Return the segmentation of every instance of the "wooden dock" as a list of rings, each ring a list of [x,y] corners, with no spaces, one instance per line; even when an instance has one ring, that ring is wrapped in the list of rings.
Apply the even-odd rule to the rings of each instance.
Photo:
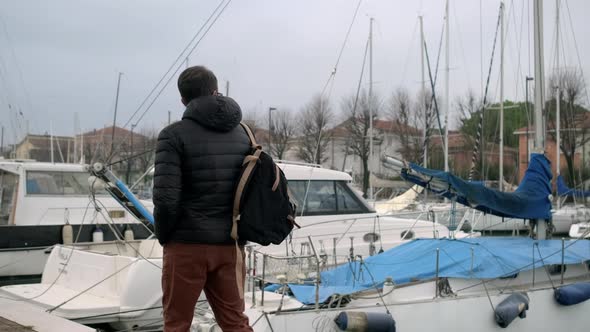
[[[8,299],[0,298],[0,332],[62,332],[66,331],[71,332],[94,332],[95,329],[49,314],[44,311],[25,302],[21,302]]]

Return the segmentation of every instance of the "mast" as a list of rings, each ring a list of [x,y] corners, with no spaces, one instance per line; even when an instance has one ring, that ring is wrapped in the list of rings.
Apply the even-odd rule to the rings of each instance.
[[[124,73],[120,72],[118,74],[118,81],[117,86],[115,103],[114,116],[112,132],[110,153],[113,154],[114,146],[115,135],[115,131],[117,115],[118,104],[120,87],[121,77]]]
[[[536,84],[535,82],[534,109],[535,132],[534,135],[534,153],[544,153],[544,143],[543,134],[544,130],[543,125],[544,85],[543,33],[543,5],[542,0],[534,0],[534,53],[535,59],[534,63]],[[546,239],[546,221],[541,219],[537,219],[537,239]]]
[[[560,67],[559,50],[559,36],[560,38],[559,23],[560,7],[559,0],[556,0],[556,43],[555,47],[556,53],[556,59],[555,70],[557,79],[556,80],[556,88],[555,86],[556,94],[556,134],[556,175],[559,176],[560,174],[560,109],[560,87],[561,79],[559,65]],[[557,200],[557,207],[560,208],[561,203],[558,197]]]
[[[53,132],[52,121],[50,121],[50,154],[51,162],[53,165],[54,161],[54,149]]]
[[[449,0],[446,0],[446,29],[445,33],[446,35],[446,44],[445,59],[446,63],[445,74],[445,109],[446,113],[445,118],[444,148],[444,171],[447,172],[449,171],[449,150],[448,143],[449,141],[448,136],[449,132],[448,125],[448,119],[450,111],[449,94],[449,75],[450,71],[449,66],[449,54],[450,50],[449,37],[450,22],[449,13]]]
[[[428,166],[428,148],[426,140],[427,136],[426,129],[427,126],[426,123],[428,120],[428,114],[426,102],[425,91],[426,91],[425,84],[425,70],[424,72],[425,65],[424,52],[425,54],[424,45],[423,18],[423,16],[419,16],[420,31],[421,45],[421,52],[420,56],[421,60],[421,93],[420,97],[424,99],[424,114],[425,126],[423,136],[423,141],[425,145],[424,147],[423,164],[424,168]]]
[[[499,190],[503,191],[504,174],[503,170],[504,154],[504,52],[505,48],[504,23],[504,2],[501,2],[500,9],[500,20],[501,26],[500,39],[501,43],[500,60],[500,108],[499,149]]]
[[[373,107],[372,103],[373,91],[373,52],[372,48],[373,40],[373,19],[371,16],[370,21],[369,48],[369,90],[368,94],[369,120],[370,125],[369,132],[369,160],[368,164],[369,180],[369,198],[373,200],[373,187],[371,183],[371,178],[373,155],[373,134],[374,136],[373,127]]]

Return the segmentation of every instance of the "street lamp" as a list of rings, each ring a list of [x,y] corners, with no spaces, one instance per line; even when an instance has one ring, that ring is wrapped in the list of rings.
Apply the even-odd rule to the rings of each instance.
[[[268,144],[269,154],[272,158],[271,139],[272,141],[272,125],[271,112],[274,110],[278,110],[274,107],[269,107],[268,112],[269,133],[268,140]]]

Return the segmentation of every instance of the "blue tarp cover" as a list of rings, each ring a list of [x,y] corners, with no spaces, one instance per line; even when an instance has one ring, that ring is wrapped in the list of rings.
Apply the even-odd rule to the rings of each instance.
[[[586,197],[590,197],[590,191],[587,191],[572,189],[568,187],[567,186],[562,176],[558,174],[557,181],[557,192],[559,196],[565,196]]]
[[[401,245],[378,255],[367,258],[361,265],[358,261],[346,264],[321,273],[320,302],[324,302],[333,294],[348,294],[381,287],[386,277],[392,277],[397,285],[414,281],[431,279],[436,276],[436,252],[439,248],[439,277],[478,279],[491,279],[510,276],[532,268],[533,259],[537,268],[543,265],[561,264],[562,240],[535,240],[528,238],[503,238],[499,237],[487,238],[454,240],[450,239],[418,239]],[[565,264],[579,263],[590,260],[590,241],[576,241],[572,240],[565,243]],[[315,303],[315,286],[290,284],[289,286],[298,300],[307,304]],[[534,250],[533,256],[533,245],[539,245]]]
[[[526,219],[551,219],[551,203],[550,198],[552,177],[549,160],[542,154],[532,154],[530,164],[520,185],[513,193],[503,192],[485,187],[481,184],[466,181],[448,172],[428,169],[412,163],[409,168],[402,169],[401,177],[406,180],[424,187],[438,194],[462,204],[484,212],[503,217]]]

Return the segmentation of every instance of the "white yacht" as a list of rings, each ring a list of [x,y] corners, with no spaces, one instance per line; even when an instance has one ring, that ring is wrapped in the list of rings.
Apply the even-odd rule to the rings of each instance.
[[[37,284],[7,286],[0,288],[1,296],[26,300],[59,316],[75,320],[85,324],[107,323],[118,329],[161,324],[161,293],[160,284],[162,260],[162,248],[156,240],[142,240],[79,244],[74,246],[58,245],[54,247],[44,270],[42,282]],[[350,186],[351,179],[348,174],[308,165],[283,163],[279,165],[286,175],[293,198],[299,203],[300,211],[296,222],[302,226],[280,245],[264,247],[249,246],[248,265],[250,272],[259,269],[262,261],[252,262],[252,251],[258,249],[266,254],[286,257],[315,250],[323,257],[322,266],[332,266],[343,262],[361,260],[400,244],[419,237],[425,238],[446,237],[450,235],[447,227],[431,222],[378,216]],[[261,268],[274,269],[280,268],[269,265]]]
[[[64,225],[71,224],[72,238],[82,242],[92,241],[94,232],[101,232],[103,240],[115,240],[115,232],[121,236],[127,230],[133,230],[135,238],[145,238],[152,234],[149,230],[132,216],[114,199],[104,191],[97,191],[95,197],[96,206],[90,200],[89,175],[84,166],[79,164],[47,163],[17,160],[0,160],[0,282],[12,282],[18,280],[39,278],[52,246],[64,242],[63,231]]]

